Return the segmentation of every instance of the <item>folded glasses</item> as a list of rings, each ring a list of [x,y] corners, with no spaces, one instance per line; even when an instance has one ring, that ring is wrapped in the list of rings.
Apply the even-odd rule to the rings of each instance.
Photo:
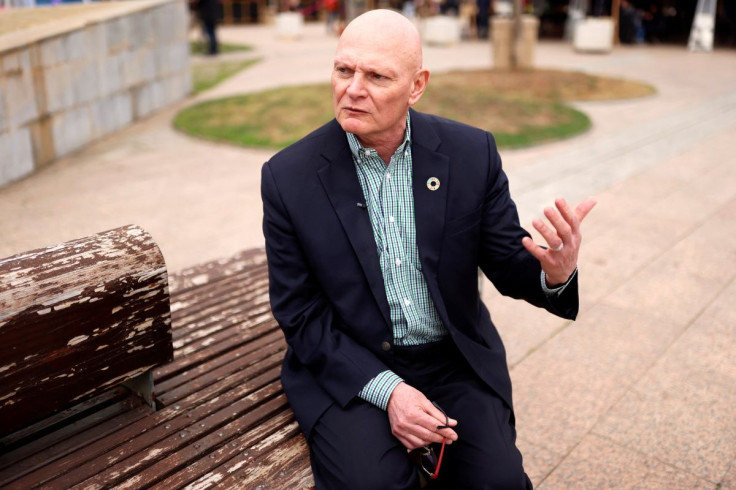
[[[447,439],[443,439],[438,457],[436,454],[432,445],[417,447],[409,452],[409,458],[433,480],[438,478]],[[449,419],[445,412],[435,403],[432,404],[445,415],[445,424],[437,426],[438,430],[449,428]]]

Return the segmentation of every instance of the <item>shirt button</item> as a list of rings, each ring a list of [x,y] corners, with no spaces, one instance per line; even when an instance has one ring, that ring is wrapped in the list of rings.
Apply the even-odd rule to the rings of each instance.
[[[407,298],[404,299],[404,303],[406,306],[410,306],[411,305],[411,301]]]
[[[389,222],[392,223],[394,223],[395,220],[393,216],[390,216],[389,218]]]
[[[367,150],[364,151],[364,153],[366,156],[370,156],[370,150],[365,149]]]
[[[402,262],[400,258],[397,258],[395,261],[395,265],[398,266],[400,266]]]
[[[391,174],[390,173],[386,173],[385,175],[386,179],[390,179],[391,178]]]
[[[381,349],[386,352],[390,350],[391,348],[391,344],[387,341],[383,341],[381,344]]]

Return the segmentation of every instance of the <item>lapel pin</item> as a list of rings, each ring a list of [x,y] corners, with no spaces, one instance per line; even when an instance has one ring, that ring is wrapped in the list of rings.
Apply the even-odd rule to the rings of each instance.
[[[440,186],[440,182],[438,178],[434,177],[430,177],[427,181],[426,185],[428,189],[432,191],[436,191]]]

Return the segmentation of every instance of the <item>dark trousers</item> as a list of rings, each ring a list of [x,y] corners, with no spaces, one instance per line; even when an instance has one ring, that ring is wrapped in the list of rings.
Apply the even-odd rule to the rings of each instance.
[[[218,44],[216,34],[216,21],[208,19],[202,21],[202,27],[207,40],[208,47],[207,54],[212,55],[216,55],[218,52]]]
[[[515,444],[516,436],[513,413],[492,390],[480,381],[450,340],[430,345],[395,349],[394,362],[390,367],[410,384],[421,391],[432,401],[436,402],[449,416],[458,420],[455,430],[460,438],[446,447],[439,477],[430,488],[439,489],[531,489],[532,485],[523,469],[522,457]],[[418,472],[407,456],[407,450],[391,433],[387,412],[357,398],[344,409],[336,404],[327,410],[316,424],[310,437],[310,456],[317,489],[363,489],[378,490],[419,488]]]

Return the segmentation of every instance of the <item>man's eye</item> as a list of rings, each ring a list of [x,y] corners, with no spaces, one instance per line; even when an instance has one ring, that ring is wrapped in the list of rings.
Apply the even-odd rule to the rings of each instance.
[[[373,78],[377,80],[382,80],[386,78],[386,77],[377,73],[373,73]]]

